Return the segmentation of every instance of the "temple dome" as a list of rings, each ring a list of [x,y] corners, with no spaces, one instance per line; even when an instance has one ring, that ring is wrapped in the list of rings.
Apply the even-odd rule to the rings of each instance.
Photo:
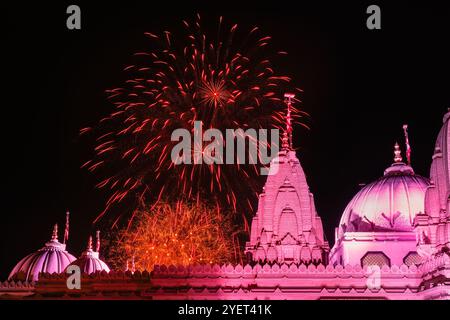
[[[105,271],[109,273],[110,270],[106,263],[102,261],[99,257],[99,251],[93,251],[92,246],[92,239],[90,236],[88,246],[86,251],[84,251],[80,258],[72,262],[70,265],[75,265],[79,267],[82,273],[89,274]]]
[[[424,200],[426,191],[429,185],[429,179],[415,174],[411,166],[403,162],[399,145],[396,143],[394,153],[394,163],[384,171],[384,175],[375,181],[363,187],[348,204],[341,218],[339,226],[336,230],[336,242],[330,253],[330,260],[332,264],[369,266],[375,264],[380,265],[400,265],[405,264],[417,255],[416,249],[417,237],[415,230],[415,220],[424,213]],[[410,158],[410,150],[405,126],[408,163]]]
[[[429,184],[429,180],[421,176],[415,174],[411,167],[400,161],[398,161],[385,170],[384,176],[369,184],[362,188],[353,198],[345,209],[340,221],[338,238],[346,232],[402,232],[413,231],[414,227],[414,219],[417,214],[424,212],[424,199],[426,190]]]
[[[7,280],[37,281],[40,273],[62,273],[68,265],[76,259],[75,257],[66,251],[66,245],[59,242],[57,235],[57,225],[55,225],[52,238],[47,242],[43,248],[33,253],[28,255],[24,258],[14,267]]]

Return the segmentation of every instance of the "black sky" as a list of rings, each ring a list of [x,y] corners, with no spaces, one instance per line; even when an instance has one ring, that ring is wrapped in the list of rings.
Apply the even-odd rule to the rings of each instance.
[[[428,177],[434,143],[444,113],[450,105],[449,85],[450,63],[450,12],[443,2],[416,2],[396,1],[390,4],[373,0],[382,9],[382,30],[371,31],[366,28],[366,8],[373,2],[348,3],[296,1],[291,4],[279,2],[244,2],[217,1],[208,5],[198,1],[186,1],[182,6],[176,2],[129,1],[119,4],[103,1],[77,1],[60,3],[42,2],[30,4],[22,2],[7,6],[3,16],[7,23],[2,49],[6,54],[2,66],[3,83],[2,88],[3,187],[0,226],[0,279],[6,278],[9,271],[20,258],[39,248],[49,239],[52,226],[57,221],[62,227],[66,209],[72,212],[70,251],[78,255],[84,247],[88,234],[95,230],[91,223],[102,207],[104,195],[94,189],[95,177],[79,169],[81,162],[88,159],[90,146],[77,136],[80,128],[94,123],[113,108],[105,99],[104,89],[121,85],[125,78],[122,69],[132,58],[132,53],[146,48],[149,40],[142,34],[180,27],[181,19],[192,19],[197,12],[213,22],[222,14],[227,21],[249,29],[256,25],[273,37],[274,46],[290,54],[278,68],[293,77],[295,84],[304,90],[300,107],[310,114],[310,130],[295,128],[294,143],[299,149],[298,155],[305,171],[329,240],[334,243],[334,229],[346,204],[357,191],[359,183],[366,183],[378,178],[392,161],[392,146],[396,141],[403,142],[402,123],[409,123],[413,166],[417,173]],[[66,7],[73,3],[82,6],[82,31],[70,31],[65,28]]]

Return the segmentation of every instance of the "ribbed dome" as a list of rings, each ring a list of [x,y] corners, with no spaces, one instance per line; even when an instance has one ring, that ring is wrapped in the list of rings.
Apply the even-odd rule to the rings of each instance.
[[[93,251],[89,253],[84,253],[83,256],[71,263],[71,265],[76,265],[81,268],[80,269],[82,273],[89,274],[97,272],[105,271],[109,273],[110,271],[109,267],[106,264],[106,263],[99,259],[98,252],[93,252]]]
[[[428,179],[415,174],[411,167],[398,160],[392,166],[385,170],[384,176],[377,180],[367,185],[358,192],[350,202],[346,208],[342,216],[339,227],[339,238],[346,232],[399,231],[401,232],[413,230],[413,222],[416,214],[424,212],[424,198],[426,189],[429,184]]]
[[[14,267],[7,280],[38,281],[39,273],[43,272],[48,273],[62,273],[68,265],[76,259],[75,257],[66,251],[66,245],[59,242],[57,236],[57,226],[55,226],[53,233],[52,239],[46,243],[44,247],[36,252],[30,254],[24,258]]]
[[[79,267],[82,273],[89,274],[97,272],[105,271],[109,273],[110,271],[109,267],[99,257],[99,252],[92,251],[92,238],[90,238],[89,241],[87,250],[83,253],[81,257],[70,264],[71,265],[75,265]]]

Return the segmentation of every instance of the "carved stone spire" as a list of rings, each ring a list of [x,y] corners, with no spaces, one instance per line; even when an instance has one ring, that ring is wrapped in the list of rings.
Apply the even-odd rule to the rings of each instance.
[[[135,266],[135,257],[133,254],[131,264],[131,272],[134,273],[136,271]]]
[[[92,236],[89,236],[89,238],[87,248],[88,251],[92,251]]]
[[[52,236],[51,240],[54,241],[58,241],[58,226],[59,225],[55,224],[53,229]]]
[[[68,210],[66,213],[66,220],[64,233],[63,240],[63,244],[66,244],[67,239],[68,241],[69,235],[69,220],[70,214]]]
[[[409,143],[408,126],[406,123],[403,127],[405,138],[406,152],[407,164],[410,165],[411,165],[411,148]]]
[[[285,102],[287,106],[286,123],[286,128],[285,132],[288,139],[288,146],[291,150],[292,148],[292,130],[293,132],[292,124],[291,111],[292,103],[292,99],[294,99],[295,95],[296,94],[288,93],[283,94],[285,98]],[[283,149],[284,147],[284,139],[283,141]],[[284,138],[284,133],[283,135],[283,140]]]
[[[96,246],[95,251],[98,252],[99,252],[100,248],[100,232],[98,229],[96,232]]]
[[[315,208],[313,196],[309,189],[304,171],[296,154],[292,149],[292,139],[289,139],[292,133],[291,114],[291,101],[295,95],[285,94],[286,102],[288,109],[286,115],[286,127],[281,138],[282,152],[271,162],[270,169],[273,174],[268,175],[264,188],[264,192],[259,196],[258,209],[252,220],[250,236],[250,240],[246,244],[246,253],[249,260],[283,263],[322,263],[326,265],[328,261],[329,244],[324,237],[322,222]]]
[[[401,153],[400,147],[398,143],[395,143],[394,150],[394,162],[397,163],[402,162],[403,160]]]
[[[286,131],[283,132],[282,143],[282,149],[285,150],[290,149],[289,140],[288,135]]]

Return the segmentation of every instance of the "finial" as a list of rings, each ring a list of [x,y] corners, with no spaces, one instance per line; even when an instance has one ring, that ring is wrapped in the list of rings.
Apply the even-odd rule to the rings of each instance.
[[[92,236],[89,236],[88,244],[87,249],[89,251],[93,250],[92,249]]]
[[[99,252],[100,248],[100,232],[98,229],[96,232],[96,246],[95,251],[98,252]]]
[[[447,113],[444,115],[443,119],[443,123],[445,123],[450,117],[450,106],[448,109],[447,107]]]
[[[135,258],[133,254],[131,264],[131,272],[134,273],[135,271]]]
[[[395,143],[394,150],[394,162],[397,163],[401,162],[403,161],[401,153],[400,147],[398,143]]]
[[[406,124],[404,124],[403,127],[405,137],[406,151],[407,164],[410,165],[411,163],[411,148],[409,142],[408,129],[408,125]]]
[[[286,131],[283,132],[282,143],[282,149],[287,150],[285,149],[289,149],[289,142],[288,135]]]
[[[292,123],[291,112],[292,100],[294,99],[295,95],[296,94],[290,93],[286,93],[284,94],[285,100],[286,105],[287,103],[286,125],[286,131],[289,143],[288,145],[292,150]]]
[[[54,241],[58,241],[58,226],[59,225],[55,224],[53,229],[52,236],[51,240]]]
[[[63,240],[63,244],[65,244],[69,237],[69,218],[70,214],[68,210],[66,213],[66,220],[64,234]]]

